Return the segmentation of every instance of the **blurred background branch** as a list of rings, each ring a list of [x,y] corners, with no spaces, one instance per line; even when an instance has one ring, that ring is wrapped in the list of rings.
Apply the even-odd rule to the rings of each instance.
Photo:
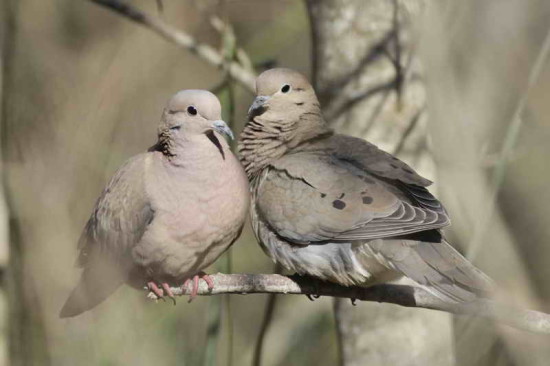
[[[267,300],[260,328],[255,344],[251,366],[260,366],[262,363],[262,358],[264,349],[264,345],[267,333],[273,320],[273,317],[277,300],[277,294],[273,293],[270,293]],[[278,275],[282,273],[283,268],[279,263],[275,263],[273,273]]]
[[[524,112],[531,91],[540,77],[542,71],[547,62],[550,50],[550,29],[549,29],[532,66],[529,71],[527,79],[527,85],[519,98],[512,114],[512,118],[504,138],[504,142],[497,161],[494,167],[491,196],[488,201],[488,204],[484,206],[484,210],[480,215],[481,221],[473,235],[471,242],[467,248],[466,257],[470,259],[475,258],[483,242],[487,225],[489,224],[496,208],[496,198],[505,178],[506,168],[510,161],[518,140],[523,120],[522,116]]]
[[[150,29],[169,41],[184,49],[188,50],[213,66],[219,68],[223,67],[225,64],[224,56],[218,52],[211,46],[197,42],[197,40],[188,34],[169,25],[160,19],[144,13],[134,6],[122,0],[88,0],[107,8],[129,19]],[[233,78],[241,84],[248,90],[253,92],[255,87],[255,75],[250,67],[251,63],[246,63],[242,64],[235,60],[231,62],[227,65],[227,70]],[[239,60],[248,59],[247,57],[243,56],[241,51],[241,56]],[[218,19],[214,24],[220,24]]]

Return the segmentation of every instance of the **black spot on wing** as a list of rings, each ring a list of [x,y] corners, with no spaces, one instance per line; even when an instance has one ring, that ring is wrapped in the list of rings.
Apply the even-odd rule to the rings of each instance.
[[[324,193],[322,193],[320,194],[321,198],[327,197],[326,196],[326,194]]]
[[[341,210],[345,208],[346,206],[345,202],[344,202],[340,200],[334,200],[332,203],[334,208]]]
[[[369,196],[366,196],[362,197],[362,200],[363,204],[371,204],[373,202],[373,198]]]

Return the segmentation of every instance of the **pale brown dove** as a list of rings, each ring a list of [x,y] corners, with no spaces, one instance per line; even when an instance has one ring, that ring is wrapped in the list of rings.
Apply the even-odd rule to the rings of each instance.
[[[170,286],[180,286],[189,280],[193,280],[192,296],[196,295],[199,278],[203,278],[212,287],[212,280],[201,271],[215,261],[239,236],[249,208],[248,182],[242,167],[221,134],[233,137],[231,130],[221,118],[221,106],[216,96],[204,90],[183,90],[174,95],[164,109],[158,131],[158,143],[148,151],[129,159],[116,173],[100,196],[80,238],[78,264],[84,269],[80,281],[61,310],[61,317],[75,316],[97,305],[124,283],[140,289],[147,287],[159,297],[166,295],[173,297]]]
[[[469,301],[492,287],[492,281],[451,247],[442,236],[440,229],[450,224],[449,216],[441,204],[426,188],[431,182],[415,173],[408,165],[363,139],[333,133],[323,119],[319,103],[312,87],[303,75],[288,69],[272,69],[261,74],[256,81],[256,98],[249,110],[249,120],[241,135],[238,150],[250,182],[252,194],[251,214],[254,231],[263,248],[272,259],[292,271],[349,286],[354,285],[366,286],[396,279],[402,276],[407,276],[440,298],[456,302]]]

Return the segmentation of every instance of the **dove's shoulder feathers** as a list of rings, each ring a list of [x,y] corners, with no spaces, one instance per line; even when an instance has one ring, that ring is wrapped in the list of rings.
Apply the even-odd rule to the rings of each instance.
[[[102,192],[95,205],[90,218],[86,224],[78,244],[79,251],[78,264],[85,267],[92,251],[108,252],[116,257],[122,257],[127,250],[140,241],[149,223],[153,220],[154,214],[149,197],[146,191],[146,169],[156,153],[150,152],[137,155],[126,161],[116,172]]]

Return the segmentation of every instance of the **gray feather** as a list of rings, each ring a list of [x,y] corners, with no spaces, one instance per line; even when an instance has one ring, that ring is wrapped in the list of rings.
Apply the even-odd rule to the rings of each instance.
[[[476,268],[446,242],[436,243],[417,242],[401,240],[387,240],[382,242],[367,243],[373,251],[382,254],[395,269],[426,288],[440,298],[456,302],[465,302],[475,300],[477,296],[491,291],[493,284],[489,278]]]

